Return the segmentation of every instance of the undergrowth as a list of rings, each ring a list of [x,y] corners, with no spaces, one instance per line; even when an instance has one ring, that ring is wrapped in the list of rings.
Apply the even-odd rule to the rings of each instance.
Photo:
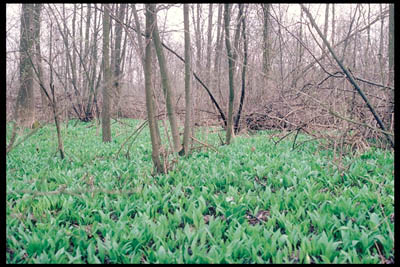
[[[104,144],[95,123],[69,122],[68,126],[62,126],[66,158],[62,161],[56,151],[57,141],[54,124],[45,126],[7,155],[6,168],[6,258],[7,263],[386,263],[394,261],[394,161],[392,152],[372,148],[358,155],[343,157],[343,164],[349,164],[346,171],[339,170],[332,162],[332,151],[319,149],[317,141],[306,142],[293,151],[293,136],[284,139],[275,145],[269,132],[260,132],[250,136],[237,136],[229,147],[219,145],[218,128],[211,134],[204,128],[197,131],[195,138],[215,147],[217,151],[206,147],[196,149],[188,157],[180,157],[167,175],[152,175],[151,146],[147,127],[143,130],[131,144],[131,140],[117,153],[126,139],[141,122],[126,119],[112,125],[112,142]],[[297,142],[307,140],[307,135],[298,135]]]

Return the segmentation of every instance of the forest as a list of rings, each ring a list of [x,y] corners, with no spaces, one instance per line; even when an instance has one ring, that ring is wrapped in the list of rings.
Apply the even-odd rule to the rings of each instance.
[[[372,263],[391,264],[394,260],[394,4],[380,3],[339,4],[208,3],[182,4],[59,3],[54,4],[6,4],[6,263]]]

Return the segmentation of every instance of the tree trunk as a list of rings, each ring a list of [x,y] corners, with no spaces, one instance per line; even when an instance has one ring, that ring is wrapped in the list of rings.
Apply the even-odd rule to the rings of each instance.
[[[110,113],[110,108],[111,96],[110,92],[111,82],[111,75],[109,59],[109,41],[110,23],[109,8],[107,3],[103,5],[104,10],[103,15],[103,97],[102,120],[102,136],[103,142],[111,142]]]
[[[271,4],[264,3],[263,5],[262,3],[263,15],[263,64],[263,68],[264,76],[267,77],[269,70],[270,62],[269,49],[270,51],[269,42],[268,30],[269,28],[269,18],[270,6]]]
[[[189,9],[188,4],[184,4],[184,28],[185,50],[185,108],[185,123],[184,130],[183,147],[183,151],[186,156],[189,152],[189,147],[191,127],[191,115],[192,105],[191,101],[192,97],[191,92],[191,81],[192,77],[191,62],[190,40],[189,17]]]
[[[217,29],[216,48],[215,52],[214,71],[214,76],[215,74],[217,80],[216,82],[216,86],[220,95],[221,102],[224,99],[222,93],[220,85],[221,84],[220,71],[220,54],[222,53],[223,43],[223,32],[222,19],[223,4],[219,4],[218,8]]]
[[[117,113],[119,117],[121,113],[120,102],[120,98],[121,90],[119,80],[120,82],[122,72],[121,71],[121,51],[122,29],[122,25],[118,22],[116,22],[115,27],[115,39],[114,54],[113,52],[115,59],[114,64],[114,75],[113,79],[114,83],[114,108]],[[120,4],[118,18],[121,22],[124,20],[126,4]]]
[[[388,51],[388,55],[389,67],[388,71],[389,75],[388,80],[388,85],[393,87],[394,83],[394,69],[395,65],[394,58],[394,50],[395,46],[394,45],[395,41],[394,36],[395,34],[394,29],[394,4],[389,4],[389,30]],[[393,128],[392,121],[392,114],[394,111],[394,90],[388,89],[389,96],[389,100],[388,111],[387,110],[388,115],[387,124],[388,129],[389,129]]]
[[[86,107],[85,116],[88,118],[93,118],[93,106],[97,89],[95,88],[96,70],[97,62],[98,58],[97,53],[97,35],[98,31],[97,26],[97,8],[94,8],[94,13],[93,34],[92,39],[93,44],[91,48],[91,62],[90,60],[91,67],[91,71],[89,83],[89,94],[87,103]]]
[[[43,78],[42,61],[40,43],[40,18],[42,6],[42,4],[35,4],[35,10],[34,19],[35,27],[34,31],[35,53],[35,63],[37,68],[38,76],[39,81],[44,79]],[[36,83],[40,92],[41,98],[42,111],[45,115],[47,113],[49,102],[46,95],[40,87],[40,84]]]
[[[242,86],[241,95],[240,99],[238,112],[236,117],[234,129],[236,135],[239,131],[239,124],[245,96],[246,76],[247,61],[248,55],[248,42],[246,36],[246,25],[245,16],[243,15],[241,19],[242,23],[242,30],[243,42],[244,56],[242,70]]]
[[[168,118],[170,123],[172,138],[173,140],[174,152],[179,152],[181,149],[181,145],[178,126],[177,118],[174,103],[175,105],[175,97],[174,92],[171,88],[168,70],[159,34],[157,23],[157,18],[155,13],[154,16],[154,20],[153,39],[154,43],[159,64],[162,81],[163,90],[166,101],[167,110]],[[150,4],[151,10],[155,10],[155,6],[151,5]]]
[[[229,4],[225,4],[224,16],[225,34],[225,42],[226,50],[228,55],[229,77],[229,98],[228,115],[228,119],[226,127],[226,144],[230,145],[233,132],[233,102],[235,99],[235,91],[234,74],[234,70],[235,66],[232,53],[231,42],[229,35],[229,24],[231,16],[231,8]]]
[[[34,25],[33,24],[34,4],[22,4],[20,48],[21,52],[19,68],[20,70],[20,87],[17,98],[15,118],[19,125],[25,127],[29,127],[34,122],[35,112],[33,85],[33,71],[31,62],[33,54],[33,33]]]
[[[146,11],[145,46],[144,65],[145,87],[146,101],[147,115],[149,123],[150,134],[152,146],[152,159],[157,173],[164,173],[163,165],[160,159],[160,146],[159,137],[157,136],[157,132],[158,125],[155,116],[152,88],[153,88],[152,81],[152,69],[151,65],[152,61],[152,55],[151,44],[152,34],[154,27],[154,9],[152,4],[145,4]]]
[[[209,6],[208,22],[207,39],[207,46],[206,65],[206,69],[207,73],[206,80],[206,84],[210,86],[211,70],[211,53],[212,35],[212,18],[213,14],[212,3],[210,3]]]

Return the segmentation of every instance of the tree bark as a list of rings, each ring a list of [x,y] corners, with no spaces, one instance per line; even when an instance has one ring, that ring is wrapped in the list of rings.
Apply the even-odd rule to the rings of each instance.
[[[159,64],[162,81],[163,90],[166,101],[167,113],[171,129],[172,138],[173,140],[174,152],[179,152],[181,149],[181,143],[179,135],[178,123],[174,103],[175,105],[175,96],[174,92],[171,87],[170,81],[169,74],[160,38],[157,23],[157,18],[155,13],[154,16],[154,20],[153,39],[154,43]],[[155,6],[150,5],[151,11],[155,11]]]
[[[243,15],[241,20],[242,22],[242,30],[243,42],[244,56],[242,70],[242,86],[241,95],[240,99],[238,112],[236,118],[234,128],[235,134],[237,134],[240,128],[239,129],[239,124],[245,96],[246,76],[247,61],[248,55],[248,43],[246,35],[246,25],[245,16]]]
[[[24,127],[30,127],[34,120],[35,116],[35,111],[33,85],[33,70],[30,62],[33,56],[33,33],[34,25],[33,20],[34,8],[34,4],[23,4],[22,7],[21,21],[20,50],[21,50],[19,67],[20,71],[19,75],[20,83],[20,87],[17,98],[15,113],[15,117],[18,124]]]
[[[122,30],[122,24],[117,22],[115,25],[115,35],[114,58],[115,58],[114,65],[114,75],[113,79],[114,95],[114,108],[117,113],[119,117],[121,113],[120,102],[120,96],[121,92],[120,81],[122,73],[121,68],[121,52]],[[120,21],[123,21],[125,14],[125,12],[126,4],[120,4],[118,17]]]
[[[35,26],[34,31],[35,53],[35,63],[37,68],[38,74],[38,78],[39,80],[43,80],[43,72],[42,63],[40,39],[40,18],[41,14],[42,4],[35,4],[34,21]],[[40,92],[41,96],[41,103],[44,115],[46,113],[48,109],[49,102],[45,94],[38,83],[36,83]]]
[[[230,39],[229,33],[230,15],[230,4],[225,4],[224,16],[225,30],[225,42],[228,56],[229,76],[229,97],[228,116],[226,132],[226,144],[230,145],[233,134],[233,109],[235,92],[234,83],[234,78],[236,54],[234,50],[237,46],[238,39],[239,39],[238,28],[236,30],[234,44],[234,49],[232,49]],[[240,20],[241,15],[242,11],[242,4],[239,4],[239,10],[238,19]],[[240,26],[240,24],[237,25]]]
[[[184,127],[183,148],[183,152],[186,156],[189,152],[189,148],[191,137],[190,139],[191,126],[192,128],[191,121],[192,100],[191,87],[192,74],[191,65],[191,53],[190,49],[191,45],[190,40],[189,17],[189,9],[188,4],[184,4],[184,28],[185,50],[185,108],[185,123]]]
[[[145,4],[146,12],[145,45],[144,65],[145,87],[146,101],[147,115],[149,123],[150,134],[152,146],[152,159],[157,173],[164,173],[163,165],[160,159],[160,144],[156,129],[158,126],[157,121],[155,115],[153,99],[152,88],[153,88],[152,81],[152,69],[151,65],[152,61],[152,53],[151,46],[152,34],[154,27],[154,10],[151,4]]]
[[[210,85],[211,77],[211,53],[212,35],[212,18],[213,14],[212,3],[210,3],[209,6],[208,22],[207,39],[207,46],[206,65],[206,69],[207,73],[206,80],[206,84]]]
[[[107,3],[103,5],[104,10],[103,17],[103,96],[102,119],[102,136],[103,142],[111,142],[110,113],[110,106],[111,96],[110,92],[111,82],[111,75],[109,59],[109,40],[110,24],[109,7]]]
[[[394,4],[389,4],[389,30],[388,51],[388,57],[389,65],[388,74],[389,72],[388,79],[388,85],[393,87],[394,83],[394,69],[395,65],[394,56],[395,41],[394,37],[395,33],[394,24]],[[389,103],[387,112],[388,114],[387,125],[388,129],[394,128],[393,127],[392,118],[392,114],[394,111],[394,90],[388,90],[389,99]]]
[[[270,6],[271,4],[264,3],[263,5],[262,3],[263,15],[263,64],[263,70],[265,78],[267,76],[269,71],[270,62],[269,49],[270,51],[269,44],[269,38],[268,34],[269,26],[269,18]]]
[[[217,27],[216,50],[215,50],[214,71],[217,80],[216,82],[216,86],[220,95],[221,100],[223,100],[223,97],[220,85],[221,84],[220,73],[220,54],[222,53],[223,41],[223,26],[221,25],[222,17],[223,6],[222,4],[218,4],[218,8]]]

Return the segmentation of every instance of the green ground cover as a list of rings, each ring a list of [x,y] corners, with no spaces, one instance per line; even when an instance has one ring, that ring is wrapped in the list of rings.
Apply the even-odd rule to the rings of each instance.
[[[344,156],[343,163],[349,170],[341,173],[332,162],[332,151],[319,149],[316,142],[307,142],[292,151],[293,136],[284,139],[275,146],[268,132],[260,132],[250,137],[238,136],[230,146],[219,146],[218,134],[209,134],[203,129],[197,133],[197,138],[217,147],[218,152],[211,149],[197,150],[187,157],[181,157],[168,174],[152,176],[151,146],[147,127],[140,133],[130,148],[129,157],[124,156],[128,145],[115,157],[123,142],[141,122],[132,120],[122,120],[127,124],[113,123],[112,128],[113,142],[106,144],[101,143],[101,129],[97,136],[95,123],[70,122],[68,128],[62,127],[67,158],[62,161],[56,152],[57,142],[54,125],[47,125],[8,154],[6,161],[6,263],[328,263],[378,263],[394,261],[394,153],[373,148],[354,157]],[[309,139],[304,135],[298,135],[297,142]]]

